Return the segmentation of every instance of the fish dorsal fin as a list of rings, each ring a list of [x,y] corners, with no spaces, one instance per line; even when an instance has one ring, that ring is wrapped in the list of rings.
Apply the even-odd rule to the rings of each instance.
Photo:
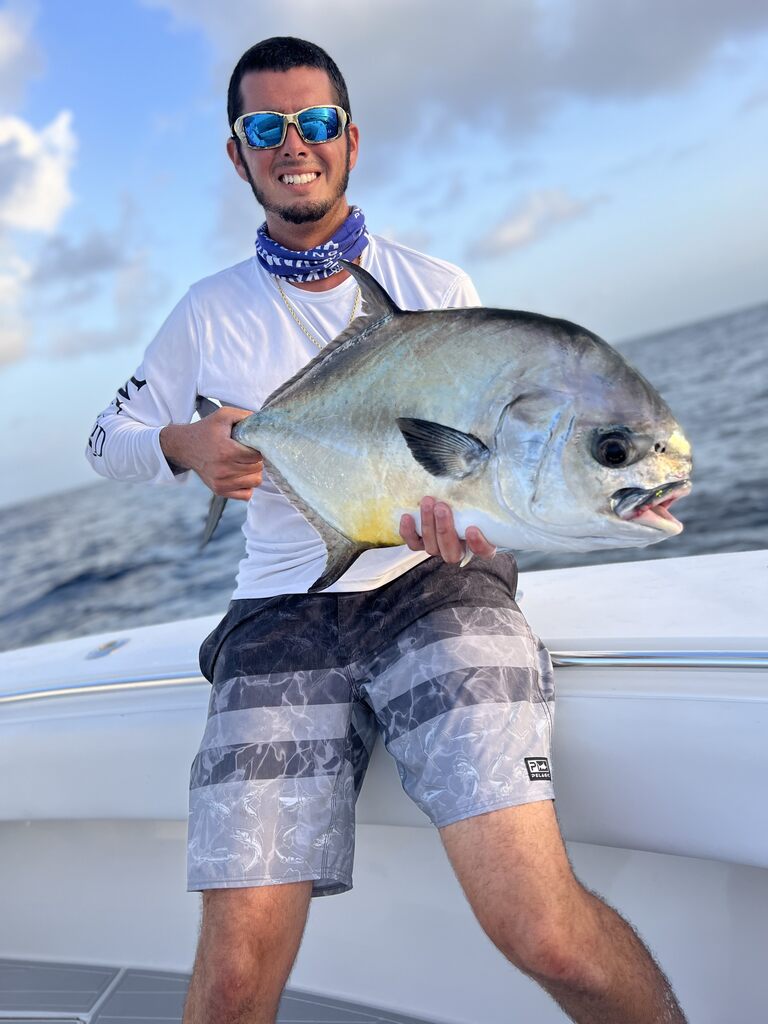
[[[443,477],[447,476],[459,480],[471,475],[481,469],[490,457],[490,449],[476,436],[434,422],[412,418],[398,418],[396,422],[413,456],[420,465],[434,476]]]
[[[363,342],[382,326],[398,315],[406,315],[393,301],[384,288],[368,272],[341,259],[340,263],[358,280],[364,302],[362,316],[357,316],[344,331],[324,347],[315,358],[306,363],[299,371],[273,391],[265,400],[261,408],[266,408],[283,395],[316,367],[331,358],[341,349],[350,344],[357,344]]]
[[[355,278],[361,291],[362,299],[364,303],[364,315],[378,319],[384,316],[390,317],[402,312],[382,285],[367,271],[355,264],[344,260],[339,260],[340,265]]]

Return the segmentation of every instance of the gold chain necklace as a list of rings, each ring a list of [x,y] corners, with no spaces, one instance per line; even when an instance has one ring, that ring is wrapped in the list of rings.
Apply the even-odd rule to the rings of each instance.
[[[274,278],[276,285],[289,313],[301,330],[318,349],[322,350],[325,346],[308,328],[302,320],[293,304],[289,299],[282,287],[279,278],[275,276]],[[359,311],[361,300],[361,290],[358,285],[351,313],[344,329],[350,326],[357,315]]]

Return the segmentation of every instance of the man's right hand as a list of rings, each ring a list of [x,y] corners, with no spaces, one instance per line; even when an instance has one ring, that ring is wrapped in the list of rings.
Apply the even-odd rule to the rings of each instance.
[[[249,501],[253,488],[262,484],[263,460],[261,453],[232,440],[231,433],[234,424],[250,415],[252,411],[228,407],[224,407],[199,421],[187,424],[170,424],[160,431],[160,445],[167,460],[184,469],[193,469],[215,495]]]

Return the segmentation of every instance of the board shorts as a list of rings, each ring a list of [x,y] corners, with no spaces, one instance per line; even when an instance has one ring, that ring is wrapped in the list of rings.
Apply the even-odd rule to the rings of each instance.
[[[191,768],[188,840],[188,891],[313,880],[313,895],[340,893],[352,887],[355,806],[375,740],[380,733],[396,763],[403,789],[437,827],[497,809],[554,798],[550,767],[554,689],[551,660],[515,603],[517,571],[513,556],[501,553],[489,562],[473,561],[463,569],[431,557],[383,587],[365,592],[291,595],[232,601],[224,618],[201,645],[200,667],[212,685],[206,729]]]

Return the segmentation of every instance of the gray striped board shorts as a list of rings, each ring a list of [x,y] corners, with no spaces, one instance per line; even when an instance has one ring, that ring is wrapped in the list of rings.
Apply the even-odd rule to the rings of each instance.
[[[553,798],[550,758],[554,690],[551,660],[514,601],[518,573],[512,555],[500,554],[488,562],[474,561],[463,569],[431,557],[383,587],[365,592],[283,596],[232,601],[224,619],[202,644],[200,668],[212,684],[206,728],[191,769],[188,841],[188,891],[313,880],[313,896],[351,889],[354,846],[354,808],[376,737],[380,733],[397,766],[404,790],[438,827],[493,810]]]

